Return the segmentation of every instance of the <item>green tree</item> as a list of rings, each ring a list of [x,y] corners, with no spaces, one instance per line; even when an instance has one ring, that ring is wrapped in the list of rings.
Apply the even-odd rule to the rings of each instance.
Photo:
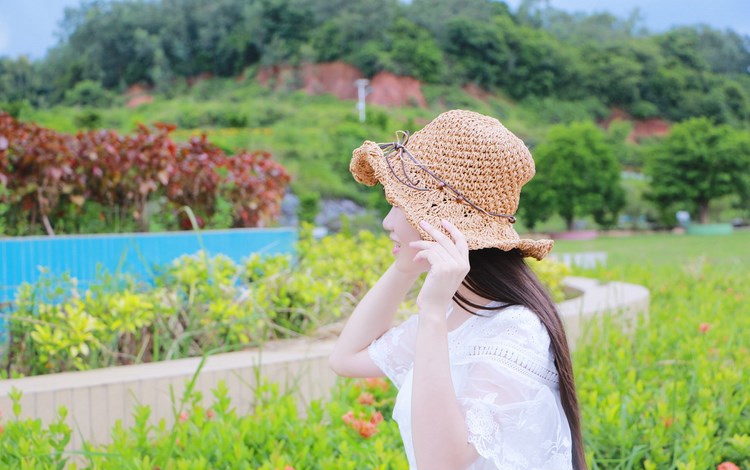
[[[723,196],[736,195],[746,201],[750,195],[750,136],[745,132],[733,128],[727,125],[716,125],[706,118],[693,118],[674,126],[668,136],[654,144],[646,164],[646,172],[651,178],[651,186],[648,196],[665,213],[675,209],[689,209],[700,223],[708,223],[710,202]]]
[[[597,224],[603,227],[611,227],[616,223],[618,214],[625,204],[625,194],[620,182],[621,170],[613,149],[604,132],[592,122],[579,122],[566,125],[557,125],[550,129],[547,139],[534,149],[537,174],[522,190],[522,218],[531,230],[536,223],[545,220],[553,213],[559,213],[565,221],[569,230],[573,230],[575,218],[589,215],[593,216]]]
[[[65,93],[64,103],[68,105],[75,105],[95,107],[106,107],[112,105],[116,98],[114,94],[103,88],[99,82],[88,80],[84,80],[75,85],[76,86]]]

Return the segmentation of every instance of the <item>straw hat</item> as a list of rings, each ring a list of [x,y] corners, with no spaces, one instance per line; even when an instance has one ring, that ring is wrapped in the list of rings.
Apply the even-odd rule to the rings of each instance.
[[[554,241],[521,239],[513,227],[522,186],[534,176],[535,168],[532,156],[523,142],[508,130],[496,119],[470,111],[452,110],[441,114],[422,129],[411,136],[401,131],[396,142],[381,144],[367,141],[353,152],[350,169],[357,182],[372,186],[379,182],[383,185],[387,200],[404,211],[407,219],[420,233],[424,239],[432,239],[419,226],[419,220],[425,220],[437,227],[441,227],[440,220],[447,219],[459,228],[466,237],[470,250],[495,247],[505,251],[518,248],[524,256],[541,259],[549,253]]]

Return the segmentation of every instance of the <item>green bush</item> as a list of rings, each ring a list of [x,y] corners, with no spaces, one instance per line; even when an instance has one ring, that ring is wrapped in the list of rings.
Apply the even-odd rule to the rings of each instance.
[[[98,82],[90,80],[85,80],[78,83],[71,89],[65,92],[64,99],[64,104],[75,106],[105,107],[113,105],[116,100],[115,94],[107,90]]]
[[[0,467],[11,469],[62,469],[68,458],[63,454],[73,432],[66,423],[67,411],[63,406],[57,410],[57,418],[45,427],[40,419],[20,419],[21,409],[20,401],[21,393],[15,389],[8,394],[12,401],[12,417],[5,417],[0,409]]]
[[[111,431],[112,442],[98,447],[85,442],[79,458],[83,463],[74,467],[101,470],[154,468],[169,469],[214,469],[218,468],[276,470],[350,469],[375,468],[404,469],[409,468],[401,447],[397,424],[390,419],[395,397],[394,389],[385,379],[341,380],[333,391],[332,399],[326,402],[314,401],[301,414],[296,398],[288,393],[280,393],[278,385],[265,383],[250,392],[255,400],[251,413],[242,413],[232,406],[225,383],[218,384],[210,401],[206,399],[189,384],[186,393],[173,403],[174,417],[154,424],[149,421],[151,410],[144,406],[137,407],[133,414],[134,424],[127,428],[119,420]],[[4,468],[37,469],[62,469],[69,463],[70,457],[63,452],[73,430],[64,423],[65,410],[61,408],[58,420],[46,428],[37,420],[21,420],[17,417],[4,423],[0,419],[0,461]],[[19,394],[14,396],[14,410],[20,414]]]
[[[9,200],[9,193],[5,185],[0,180],[0,237],[7,235],[8,225],[6,215],[10,209]]]
[[[89,129],[95,129],[101,127],[102,121],[102,117],[100,113],[92,109],[87,109],[78,114],[74,118],[74,123],[78,128]]]
[[[301,232],[296,255],[250,256],[244,263],[238,264],[223,256],[208,257],[205,253],[182,257],[158,270],[151,285],[126,276],[112,276],[102,272],[83,292],[77,288],[77,280],[65,275],[56,277],[44,274],[37,284],[21,286],[8,317],[9,341],[4,346],[3,369],[13,375],[35,375],[68,370],[79,370],[202,355],[211,351],[247,347],[270,339],[296,336],[337,320],[349,312],[390,261],[390,240],[365,231],[355,236],[340,234],[315,240],[309,227]]]
[[[223,256],[208,257],[205,253],[182,257],[157,271],[152,285],[127,276],[112,276],[102,272],[84,292],[78,289],[77,280],[70,277],[45,275],[34,285],[22,285],[8,317],[10,339],[5,346],[2,369],[14,377],[198,356],[216,351],[237,349],[259,344],[266,340],[306,334],[321,326],[337,321],[350,312],[389,264],[391,243],[387,237],[364,231],[352,236],[348,231],[314,240],[310,226],[305,226],[300,235],[296,256],[253,254],[240,265]],[[566,272],[563,266],[547,261],[532,265],[557,299],[562,298],[561,281]]]
[[[604,280],[622,280],[643,284],[652,291],[649,317],[643,317],[633,331],[626,331],[608,319],[592,324],[573,355],[582,414],[585,445],[590,469],[711,469],[728,460],[745,469],[750,466],[750,405],[745,373],[750,367],[750,352],[744,335],[750,326],[750,310],[746,298],[747,256],[730,263],[717,249],[707,256],[684,251],[686,246],[696,248],[702,240],[669,237],[669,249],[664,248],[665,239],[640,238],[597,242],[614,249],[609,266],[576,272]],[[253,390],[255,405],[250,413],[239,413],[230,403],[225,385],[218,385],[210,402],[189,389],[174,405],[174,422],[148,423],[149,408],[137,409],[133,426],[116,425],[112,432],[112,443],[101,447],[85,446],[79,468],[103,469],[138,468],[256,468],[269,470],[310,469],[407,468],[396,423],[390,419],[396,390],[384,379],[341,380],[328,401],[311,403],[302,415],[295,400],[268,383]],[[0,463],[12,468],[61,468],[69,457],[61,452],[72,430],[60,421],[46,429],[38,420],[3,419],[0,424]],[[729,247],[744,246],[746,237],[733,236],[722,243]],[[20,413],[16,394],[14,415]]]

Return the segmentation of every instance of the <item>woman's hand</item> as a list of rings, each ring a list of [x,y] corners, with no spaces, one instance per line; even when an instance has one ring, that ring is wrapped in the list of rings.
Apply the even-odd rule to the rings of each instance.
[[[419,250],[414,259],[415,263],[421,260],[427,261],[430,267],[422,288],[417,299],[417,306],[421,312],[438,312],[442,315],[470,269],[468,254],[468,245],[464,236],[450,221],[443,220],[442,225],[450,233],[451,238],[446,237],[442,232],[425,221],[421,221],[420,226],[436,241],[428,241],[424,240],[411,242],[410,246]]]

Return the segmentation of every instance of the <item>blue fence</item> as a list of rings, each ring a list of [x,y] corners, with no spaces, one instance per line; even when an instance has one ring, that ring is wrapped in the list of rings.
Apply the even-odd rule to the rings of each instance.
[[[215,231],[94,235],[43,237],[28,237],[0,239],[0,303],[11,301],[14,297],[16,288],[23,283],[34,283],[41,274],[40,267],[46,267],[53,275],[67,272],[84,286],[95,277],[98,268],[112,272],[127,272],[149,277],[153,266],[164,265],[185,254],[192,254],[204,248],[209,255],[224,254],[237,262],[255,252],[270,254],[293,252],[297,232],[290,228],[274,229],[238,229]]]

